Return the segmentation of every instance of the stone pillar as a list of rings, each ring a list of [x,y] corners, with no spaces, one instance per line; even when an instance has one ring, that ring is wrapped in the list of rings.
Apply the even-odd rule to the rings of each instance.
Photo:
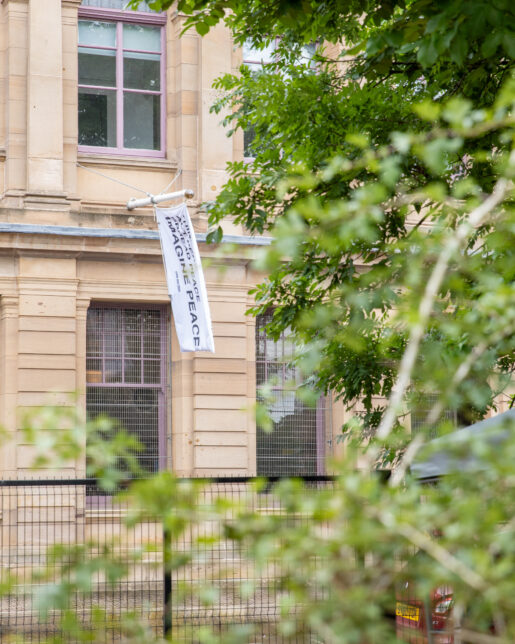
[[[192,29],[180,36],[184,23],[184,16],[176,13],[173,17],[169,29],[167,40],[167,158],[176,160],[183,172],[180,180],[183,188],[193,189],[195,193],[195,201],[200,202],[198,175],[198,138],[199,116],[199,62],[200,38]]]
[[[214,80],[223,74],[233,72],[233,46],[229,30],[224,25],[218,25],[201,39],[201,56],[199,74],[199,85],[201,100],[199,111],[200,126],[199,157],[199,201],[212,200],[218,193],[228,178],[226,167],[227,162],[233,160],[233,140],[227,136],[227,129],[220,124],[225,114],[212,114],[210,110],[220,93],[212,87]]]
[[[27,189],[30,203],[31,197],[40,201],[42,197],[64,198],[63,173],[63,69],[61,0],[29,0],[28,25],[27,106]]]
[[[28,4],[26,0],[7,0],[0,9],[4,12],[4,26],[5,91],[3,95],[5,115],[5,149],[4,196],[2,202],[2,206],[21,207],[26,189],[26,93],[27,49],[28,45],[27,36]]]
[[[87,320],[87,313],[90,303],[90,298],[78,297],[76,303],[76,387],[77,405],[80,411],[85,414],[86,406],[86,342]],[[86,476],[86,464],[85,459],[83,456],[76,465],[76,474],[79,478]],[[86,444],[86,436],[84,436],[84,448]]]
[[[79,210],[79,205],[77,191],[77,165],[78,117],[78,8],[83,0],[62,0],[62,19],[63,93],[63,133],[64,157],[63,174],[64,190],[74,209]]]
[[[0,426],[7,431],[6,441],[0,451],[0,471],[9,473],[16,471],[16,442],[17,412],[18,374],[18,296],[13,294],[2,294],[0,298]]]
[[[76,276],[76,260],[72,258],[56,258],[21,256],[18,261],[19,307],[18,364],[18,403],[22,411],[44,405],[63,407],[75,405],[74,395],[77,389],[76,374],[77,359],[76,314],[77,281]],[[19,471],[31,467],[34,455],[32,449],[20,442],[17,449],[17,467]],[[60,469],[61,475],[75,475],[75,463],[71,463]]]

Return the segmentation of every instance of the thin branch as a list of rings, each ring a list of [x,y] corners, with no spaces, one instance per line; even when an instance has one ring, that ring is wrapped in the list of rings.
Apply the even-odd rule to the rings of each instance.
[[[395,487],[399,485],[403,479],[409,467],[410,466],[419,450],[424,445],[424,438],[422,434],[418,434],[409,444],[398,466],[392,472],[389,482],[389,487]]]
[[[463,642],[467,642],[470,644],[512,644],[511,641],[504,638],[489,634],[484,633],[480,633],[466,629],[460,629],[461,637]]]
[[[494,335],[480,342],[461,364],[455,373],[450,385],[453,391],[467,376],[475,363],[487,349],[514,332],[514,326],[512,325]],[[440,416],[445,406],[441,398],[433,407],[430,411],[425,421],[425,425],[431,425],[435,423]]]
[[[492,210],[501,203],[511,184],[507,179],[502,178],[495,185],[491,195],[475,209],[471,212],[468,218],[460,224],[444,245],[428,282],[418,309],[418,320],[411,330],[407,346],[402,358],[397,381],[392,391],[387,409],[376,433],[377,438],[384,440],[391,432],[394,426],[398,411],[403,401],[407,389],[411,381],[411,375],[433,306],[446,273],[449,264],[452,258],[474,228],[483,223]]]
[[[466,378],[475,362],[479,359],[484,352],[488,350],[491,346],[513,333],[515,327],[511,325],[505,329],[483,341],[478,344],[456,371],[450,384],[451,391],[455,390],[458,385]],[[423,444],[423,437],[419,433],[408,447],[399,464],[390,478],[389,485],[393,487],[399,485],[419,450]],[[443,400],[440,398],[430,410],[424,422],[425,426],[431,426],[438,420],[444,408]]]
[[[446,569],[459,577],[469,586],[475,590],[482,592],[487,591],[488,585],[482,577],[477,573],[426,534],[420,531],[408,524],[401,524],[395,527],[398,532],[416,546],[423,550]]]

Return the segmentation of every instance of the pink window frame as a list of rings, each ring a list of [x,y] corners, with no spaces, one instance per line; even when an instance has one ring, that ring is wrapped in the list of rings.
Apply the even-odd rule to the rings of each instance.
[[[276,368],[279,362],[281,366],[280,381],[278,385],[272,385],[271,390],[274,392],[281,392],[288,389],[283,385],[287,382],[286,374],[288,367],[288,363],[284,349],[284,345],[288,340],[287,334],[283,331],[278,340],[273,344],[281,346],[281,354],[279,359],[269,357],[267,349],[267,336],[265,335],[264,353],[259,354],[256,342],[255,356],[256,370],[258,365],[262,365],[264,369],[264,381],[269,382],[269,367],[273,364]],[[326,429],[325,408],[328,398],[325,396],[321,396],[316,403],[315,428],[316,454],[316,471],[317,475],[324,475],[326,471]],[[297,369],[295,369],[295,379],[298,376]],[[273,375],[277,376],[277,370],[274,370]],[[297,385],[293,388],[297,390]]]
[[[78,151],[98,154],[165,158],[166,141],[166,14],[152,14],[141,12],[132,12],[90,7],[79,7],[79,20],[85,19],[106,22],[115,22],[117,30],[116,47],[116,88],[108,88],[78,84],[78,88],[85,87],[92,89],[108,89],[116,91],[116,133],[117,147],[107,147],[78,145]],[[124,23],[132,23],[161,27],[160,92],[148,90],[125,90],[123,86],[123,51],[122,31]],[[160,95],[160,150],[155,150],[127,148],[123,146],[123,92],[131,92],[141,94]],[[137,50],[143,53],[157,53],[149,51]],[[103,47],[94,47],[98,49]]]
[[[122,388],[153,389],[158,390],[158,454],[159,470],[166,470],[167,456],[167,427],[166,416],[167,402],[168,364],[168,322],[167,313],[168,309],[165,305],[128,302],[97,302],[93,301],[89,309],[99,309],[110,310],[115,309],[124,310],[128,309],[143,310],[155,310],[160,312],[160,373],[161,377],[159,383],[126,383],[124,375],[121,382],[105,382],[105,349],[100,358],[102,362],[102,381],[95,383],[86,383],[86,395],[89,388]],[[125,350],[122,354],[122,375],[124,372]],[[91,358],[98,359],[97,355],[86,354],[86,359]],[[105,341],[105,334],[103,329],[101,336],[103,345]],[[121,329],[120,334],[125,338],[125,333]]]

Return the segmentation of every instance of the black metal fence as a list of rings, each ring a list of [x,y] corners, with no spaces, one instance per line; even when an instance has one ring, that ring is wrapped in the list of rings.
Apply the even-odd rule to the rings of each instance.
[[[0,642],[78,642],[89,641],[84,633],[95,630],[101,637],[94,642],[151,642],[154,636],[170,635],[174,642],[197,643],[199,628],[219,633],[238,626],[249,631],[247,643],[321,643],[307,631],[285,637],[279,632],[281,587],[279,570],[272,558],[265,568],[257,569],[244,541],[232,538],[226,531],[232,520],[242,508],[261,516],[280,515],[298,527],[310,519],[301,513],[287,513],[275,491],[275,478],[258,488],[251,478],[224,478],[207,481],[184,480],[186,494],[178,505],[185,519],[180,530],[174,532],[173,523],[165,522],[171,506],[161,512],[145,508],[144,495],[135,506],[134,497],[102,492],[96,480],[0,480]],[[424,602],[406,586],[396,597],[397,628],[404,641],[411,644],[440,641],[441,632],[432,631],[432,598]],[[333,493],[336,484],[330,477],[305,477],[306,487]],[[314,581],[312,591],[320,600],[328,590],[317,588]],[[191,508],[187,503],[189,483],[193,489],[199,482],[202,486],[191,494]],[[164,490],[163,498],[177,494],[177,490]],[[325,530],[323,523],[316,530]]]
[[[43,642],[52,637],[61,637],[64,642],[80,641],[79,629],[100,628],[104,642],[124,641],[128,630],[145,627],[157,635],[172,634],[175,640],[194,642],[197,628],[205,626],[218,633],[233,625],[253,626],[252,642],[282,642],[276,629],[279,613],[273,568],[257,573],[242,546],[223,536],[220,518],[211,511],[219,498],[228,500],[224,516],[225,524],[240,501],[264,514],[281,512],[280,504],[273,492],[273,482],[258,492],[249,478],[227,478],[205,482],[196,503],[205,513],[176,536],[157,518],[141,516],[131,524],[129,502],[118,496],[99,492],[98,483],[90,479],[74,480],[0,480],[0,641],[7,642],[13,635],[27,642]],[[328,477],[312,477],[310,485],[325,487],[332,484]],[[164,566],[165,558],[175,557],[181,565]],[[286,641],[311,642],[307,634]],[[240,589],[246,585],[252,590],[244,595]],[[212,594],[207,602],[201,598],[205,592]],[[137,641],[147,641],[143,633]],[[172,542],[172,551],[165,549]]]

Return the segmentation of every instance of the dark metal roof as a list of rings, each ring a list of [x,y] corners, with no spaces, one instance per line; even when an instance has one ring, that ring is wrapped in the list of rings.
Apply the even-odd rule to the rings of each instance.
[[[515,430],[515,408],[456,431],[448,435],[430,441],[427,445],[435,450],[430,456],[424,459],[415,460],[411,467],[411,472],[416,478],[423,479],[437,478],[453,471],[464,470],[476,470],[486,467],[471,451],[467,454],[466,445],[478,438],[484,438],[490,446],[502,445]],[[460,450],[460,456],[455,456],[454,449],[465,448]]]

